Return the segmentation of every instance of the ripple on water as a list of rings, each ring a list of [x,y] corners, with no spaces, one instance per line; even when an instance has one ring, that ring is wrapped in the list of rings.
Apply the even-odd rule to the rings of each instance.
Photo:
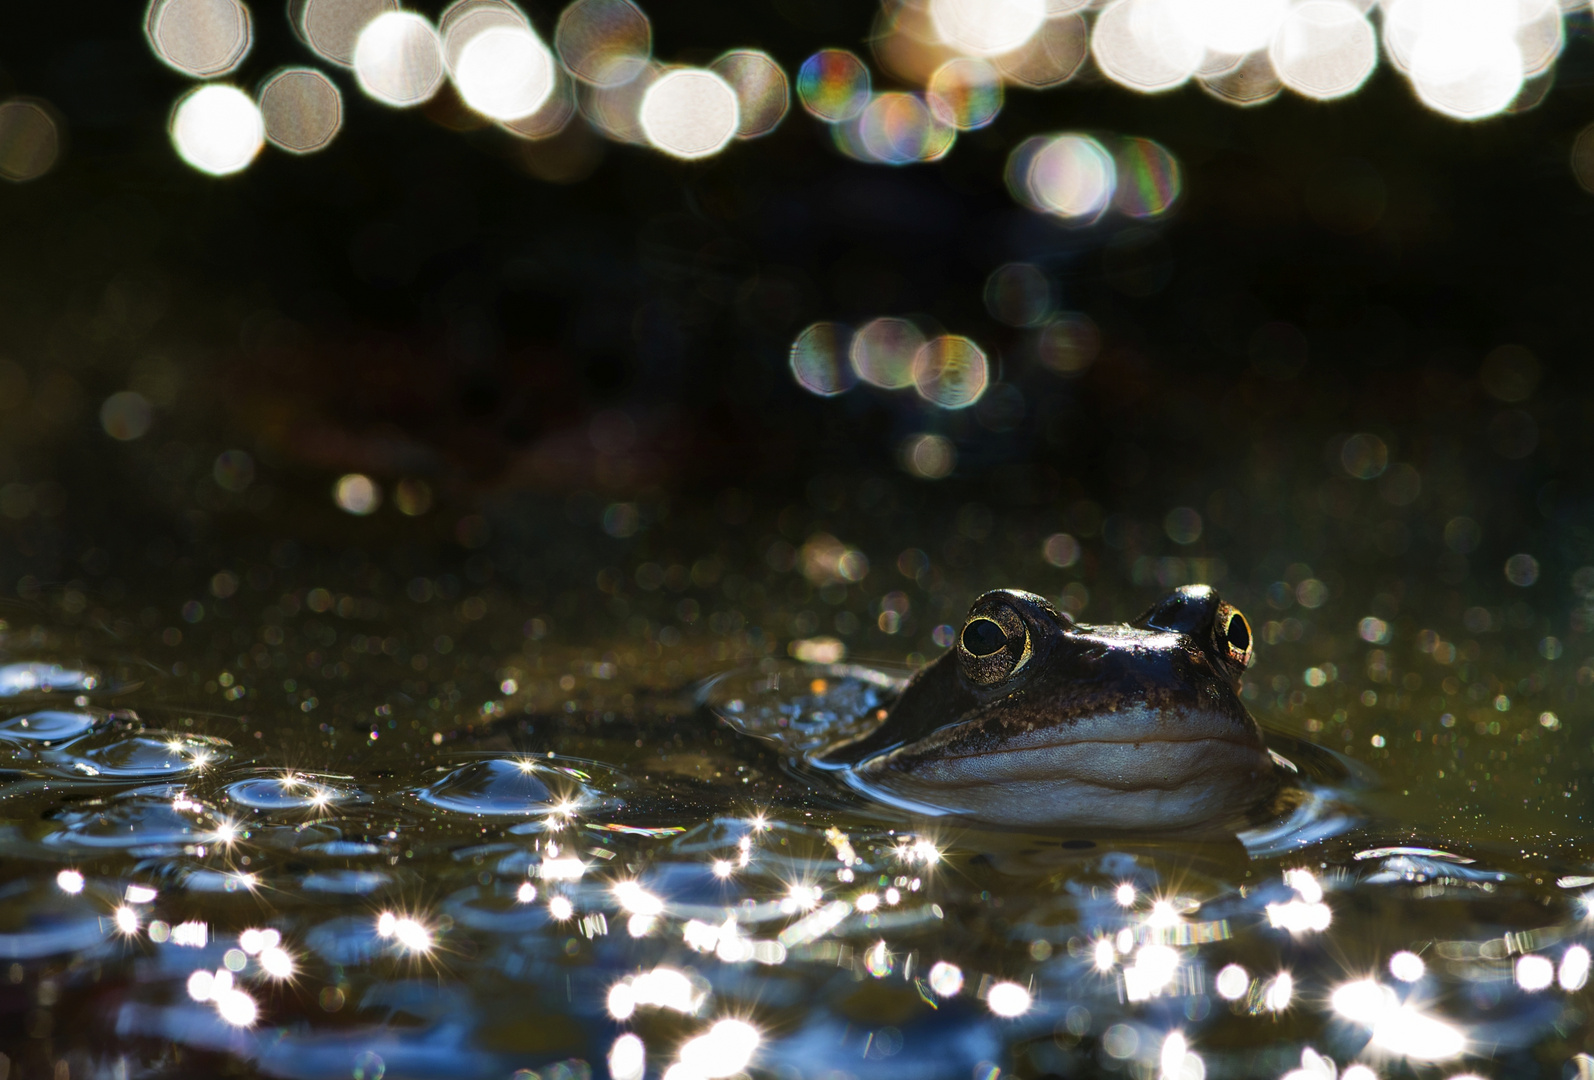
[[[41,742],[48,743],[63,742],[86,734],[109,719],[102,714],[61,710],[45,710],[0,720],[0,740],[25,743]]]
[[[0,961],[30,960],[59,955],[87,956],[108,943],[114,932],[108,934],[104,922],[103,898],[92,888],[76,895],[69,895],[58,889],[51,875],[40,877],[31,882],[11,882],[0,893]]]
[[[335,869],[313,872],[301,878],[300,887],[308,892],[316,893],[350,895],[367,895],[387,886],[393,879],[386,872],[349,869]]]
[[[802,754],[822,749],[840,740],[860,736],[878,725],[879,709],[890,704],[900,692],[912,669],[844,663],[826,664],[803,664],[780,662],[768,668],[746,668],[709,680],[698,688],[698,700],[723,721],[743,733],[774,742]]]
[[[208,737],[151,732],[119,739],[84,752],[72,763],[75,776],[85,774],[111,779],[161,779],[185,774],[218,764],[230,757],[230,744],[225,740]]]
[[[555,769],[533,761],[494,758],[476,761],[453,770],[432,784],[415,792],[421,800],[433,806],[458,813],[485,816],[528,816],[549,814],[574,805],[578,806],[591,801],[592,793],[572,775],[576,770]]]
[[[336,783],[326,778],[309,774],[295,773],[272,776],[258,776],[231,783],[225,790],[228,797],[234,803],[251,809],[267,811],[306,810],[320,811],[339,805],[368,802],[369,798],[355,788]]]
[[[171,854],[186,846],[214,842],[223,823],[212,807],[189,796],[184,790],[174,785],[139,789],[112,798],[69,805],[46,816],[53,829],[41,839],[47,847],[71,849],[126,849],[137,855]]]

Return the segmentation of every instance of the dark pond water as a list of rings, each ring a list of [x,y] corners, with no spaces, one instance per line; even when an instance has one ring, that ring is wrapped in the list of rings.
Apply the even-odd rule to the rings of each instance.
[[[11,1068],[109,1077],[212,1070],[294,1077],[720,1077],[1329,1076],[1582,1074],[1594,861],[1587,825],[1585,688],[1594,666],[1575,651],[1594,571],[1524,564],[1443,547],[1451,580],[1397,595],[1375,569],[1325,552],[1316,566],[1236,539],[1192,557],[1151,519],[1011,511],[993,533],[984,503],[913,508],[914,488],[867,476],[800,503],[658,524],[628,539],[553,505],[503,510],[499,535],[520,515],[560,514],[554,539],[532,550],[497,544],[437,573],[407,574],[401,556],[232,545],[196,559],[182,603],[99,605],[59,588],[9,612],[4,633],[0,949]],[[1027,832],[894,811],[804,761],[804,752],[869,720],[986,585],[1038,587],[1086,620],[1127,618],[1166,585],[1209,578],[1250,616],[1260,641],[1241,695],[1293,770],[1293,799],[1237,835],[1175,836]],[[527,551],[582,551],[560,593],[505,583]]]

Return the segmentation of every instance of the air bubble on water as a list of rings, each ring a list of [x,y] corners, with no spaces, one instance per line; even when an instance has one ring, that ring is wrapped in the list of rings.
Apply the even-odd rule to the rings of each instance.
[[[0,720],[0,740],[23,742],[41,741],[57,743],[76,738],[91,731],[106,720],[105,716],[84,712],[47,710]]]
[[[526,816],[556,813],[573,801],[580,802],[585,793],[566,777],[533,762],[495,758],[473,762],[453,770],[437,781],[415,793],[421,800],[433,806],[459,813],[486,816]]]
[[[235,782],[225,789],[230,800],[242,806],[260,810],[318,810],[353,801],[369,801],[355,788],[332,783],[308,774],[287,774],[280,776],[259,776]]]
[[[190,799],[181,788],[168,786],[142,789],[93,804],[59,810],[47,817],[55,829],[41,839],[45,846],[70,849],[125,849],[146,854],[177,854],[187,845],[202,844],[213,836],[220,818],[209,805]]]
[[[231,756],[230,745],[224,740],[188,735],[173,735],[157,732],[148,733],[122,738],[78,754],[77,761],[88,765],[95,775],[107,778],[126,779],[161,779],[199,771],[226,761]]]

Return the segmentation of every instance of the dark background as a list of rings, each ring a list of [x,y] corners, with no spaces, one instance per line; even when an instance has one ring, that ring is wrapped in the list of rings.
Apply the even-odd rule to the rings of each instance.
[[[1498,586],[1497,559],[1531,549],[1562,584],[1588,553],[1587,261],[1594,207],[1570,165],[1575,136],[1593,117],[1588,13],[1569,18],[1567,49],[1537,107],[1470,125],[1427,111],[1386,61],[1357,95],[1326,104],[1291,97],[1242,111],[1195,88],[1138,96],[1089,72],[1049,93],[1013,91],[994,126],[964,135],[941,163],[898,168],[851,163],[797,104],[776,133],[690,165],[574,130],[561,137],[570,182],[538,180],[537,150],[472,121],[446,90],[428,107],[398,112],[365,99],[344,72],[345,128],[329,150],[299,159],[268,149],[242,174],[218,180],[183,165],[165,135],[168,110],[190,83],[159,64],[142,38],[139,12],[120,4],[10,5],[0,17],[0,84],[54,105],[68,139],[64,157],[47,177],[1,188],[0,484],[13,484],[0,577],[24,593],[66,582],[115,604],[130,586],[197,588],[223,561],[268,563],[284,538],[318,551],[402,549],[416,565],[460,564],[485,544],[533,598],[590,578],[603,506],[629,499],[688,556],[749,519],[799,544],[813,527],[842,528],[936,551],[941,533],[978,543],[1006,529],[1026,547],[1063,528],[1088,541],[1084,570],[1127,583],[1137,559],[1171,548],[1159,525],[1171,506],[1197,507],[1207,526],[1196,552],[1221,553],[1253,591],[1297,561],[1333,562],[1387,596],[1431,578],[1454,516],[1481,521],[1486,589]],[[960,413],[864,386],[831,400],[805,394],[785,366],[791,339],[813,319],[859,323],[878,314],[916,314],[983,344],[1005,388]],[[1026,136],[1066,130],[1156,138],[1181,162],[1184,196],[1166,218],[1145,224],[1111,213],[1089,228],[1068,228],[1015,205],[1001,181],[1007,153]],[[728,46],[765,48],[791,73],[818,47],[866,48],[872,7],[759,3],[650,9],[659,59],[704,62]],[[1068,380],[1036,363],[1026,335],[993,320],[982,299],[988,274],[1011,259],[1043,267],[1061,308],[1087,313],[1104,330],[1102,356],[1083,376]],[[336,476],[357,469],[385,484],[420,476],[439,496],[431,514],[350,519],[326,495]],[[1350,432],[1372,432],[1423,477],[1420,500],[1394,507],[1341,468],[1339,447]],[[249,88],[281,64],[313,62],[276,5],[256,5],[254,51],[232,81]],[[1486,354],[1504,343],[1529,348],[1542,374],[1527,401],[1497,401],[1477,377]],[[155,425],[143,439],[117,444],[99,426],[99,402],[130,387],[156,403]],[[924,430],[953,438],[959,465],[944,481],[916,480],[898,466],[901,441]],[[247,450],[258,472],[248,492],[226,493],[209,479],[216,453]],[[1281,322],[1298,330],[1282,358],[1265,344]],[[986,513],[972,531],[956,522],[971,502]],[[546,36],[557,11],[530,10]]]

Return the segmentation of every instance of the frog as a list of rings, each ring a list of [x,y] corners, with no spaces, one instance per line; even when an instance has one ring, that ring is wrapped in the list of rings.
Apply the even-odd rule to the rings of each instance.
[[[1193,830],[1240,822],[1275,793],[1282,781],[1261,729],[1241,700],[1241,678],[1254,659],[1255,636],[1245,616],[1207,584],[1175,588],[1129,623],[1092,625],[1078,622],[1039,594],[1006,587],[986,592],[974,601],[950,648],[911,676],[876,728],[826,749],[813,760],[822,768],[842,770],[851,786],[903,809],[1015,827],[1064,827],[1114,831]]]

